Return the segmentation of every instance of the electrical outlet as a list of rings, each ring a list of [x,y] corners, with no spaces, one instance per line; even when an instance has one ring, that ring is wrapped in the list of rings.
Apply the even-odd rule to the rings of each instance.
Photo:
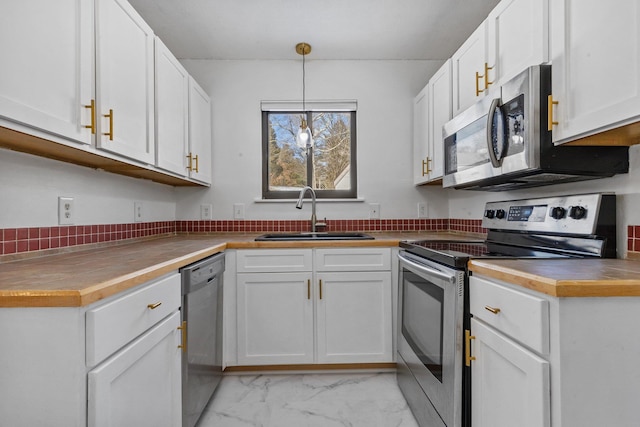
[[[373,203],[369,204],[369,218],[372,219],[379,219],[380,217],[380,204],[378,203]]]
[[[73,198],[69,197],[58,197],[58,221],[59,225],[69,225],[74,224],[75,219],[74,204]]]
[[[210,204],[204,204],[200,205],[200,214],[201,220],[211,220],[212,218],[212,205]]]
[[[425,203],[421,202],[417,204],[417,210],[418,218],[427,218],[428,216],[428,205]]]
[[[134,222],[142,222],[143,220],[143,203],[139,201],[135,201],[134,204]]]
[[[244,204],[238,203],[233,205],[233,215],[234,219],[244,219]]]

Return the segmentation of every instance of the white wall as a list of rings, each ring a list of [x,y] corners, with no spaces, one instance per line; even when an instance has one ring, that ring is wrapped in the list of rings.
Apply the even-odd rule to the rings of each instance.
[[[143,201],[143,222],[154,221],[169,221],[175,219],[175,192],[180,191],[169,186],[138,179],[121,176],[88,168],[8,150],[0,149],[0,228],[37,227],[53,226],[58,225],[57,196],[69,196],[74,198],[76,225],[130,223],[134,223],[134,201]]]
[[[364,202],[319,202],[317,214],[321,219],[369,219],[369,203],[379,203],[381,218],[417,218],[417,202],[428,200],[429,216],[435,218],[448,217],[447,191],[436,188],[413,187],[412,182],[412,100],[440,65],[442,61],[324,61],[308,59],[306,63],[306,97],[310,100],[353,99],[358,101],[357,126],[358,196]],[[301,211],[294,208],[294,203],[256,203],[261,197],[261,121],[260,100],[302,100],[302,68],[300,60],[282,61],[249,60],[243,61],[184,60],[183,64],[212,98],[213,112],[213,184],[211,189],[181,189],[178,193],[177,219],[198,219],[200,203],[213,204],[213,219],[233,219],[233,203],[244,203],[245,219],[306,219],[309,215],[308,203]]]

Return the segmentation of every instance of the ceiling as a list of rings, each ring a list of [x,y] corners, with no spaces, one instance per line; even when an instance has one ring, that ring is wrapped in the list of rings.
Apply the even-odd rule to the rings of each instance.
[[[175,55],[181,59],[250,59],[279,60],[300,58],[295,52],[297,42],[307,42],[313,47],[309,59],[344,60],[440,60],[448,58],[483,20],[500,0],[220,0],[128,0]]]

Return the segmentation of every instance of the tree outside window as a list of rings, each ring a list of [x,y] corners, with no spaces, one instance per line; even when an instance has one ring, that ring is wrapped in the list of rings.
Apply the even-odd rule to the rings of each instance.
[[[284,112],[264,111],[263,116],[263,199],[297,198],[300,188],[308,185],[314,189],[318,198],[355,198],[357,194],[356,188],[355,111],[340,111]],[[303,117],[311,128],[314,144],[309,148],[297,146],[296,134]]]

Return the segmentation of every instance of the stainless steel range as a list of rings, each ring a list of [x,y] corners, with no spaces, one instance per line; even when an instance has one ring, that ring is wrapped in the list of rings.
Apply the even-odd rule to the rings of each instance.
[[[616,197],[612,194],[586,194],[569,196],[486,203],[482,225],[489,230],[485,241],[424,240],[400,243],[399,264],[399,280],[398,383],[420,425],[426,427],[470,427],[470,369],[464,362],[464,333],[469,330],[468,276],[467,263],[471,258],[553,258],[557,257],[616,258]]]

